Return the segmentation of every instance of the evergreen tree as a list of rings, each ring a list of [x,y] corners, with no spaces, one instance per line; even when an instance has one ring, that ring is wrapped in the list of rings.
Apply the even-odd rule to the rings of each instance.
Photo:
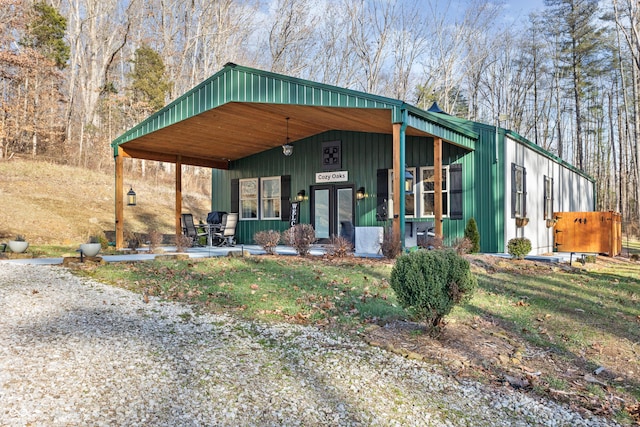
[[[143,45],[135,51],[134,69],[130,76],[132,80],[130,88],[133,93],[134,101],[144,103],[152,111],[156,111],[163,107],[165,103],[165,97],[170,91],[172,86],[165,76],[165,65],[160,55],[150,47]]]
[[[70,48],[64,40],[65,33],[67,24],[67,20],[53,7],[43,2],[37,2],[33,6],[34,17],[28,25],[27,33],[21,42],[22,45],[36,50],[46,58],[52,60],[59,69],[65,68],[70,56]]]
[[[590,76],[598,74],[600,46],[603,32],[596,24],[598,9],[598,0],[545,0],[545,4],[548,8],[546,15],[548,27],[558,41],[560,49],[564,54],[564,70],[570,78],[569,88],[574,104],[575,134],[575,162],[580,169],[584,170],[584,134],[583,127],[584,117],[583,104],[585,93],[590,82]]]
[[[475,219],[472,216],[468,221],[464,231],[464,236],[469,239],[472,245],[471,250],[470,248],[469,253],[476,253],[480,251],[480,236]]]

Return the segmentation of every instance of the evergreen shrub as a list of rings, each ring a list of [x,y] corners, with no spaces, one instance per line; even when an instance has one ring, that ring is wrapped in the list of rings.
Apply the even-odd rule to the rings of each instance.
[[[399,256],[391,272],[390,283],[396,294],[399,303],[419,321],[424,321],[429,332],[436,335],[441,329],[443,319],[452,309],[455,305],[470,299],[477,285],[477,279],[471,273],[469,262],[452,250],[420,250]]]
[[[514,258],[518,259],[522,259],[532,250],[531,242],[528,238],[523,237],[519,238],[513,238],[508,241],[508,253]]]
[[[472,216],[468,221],[464,231],[464,236],[469,239],[472,245],[468,253],[478,253],[480,250],[480,236],[475,219]]]

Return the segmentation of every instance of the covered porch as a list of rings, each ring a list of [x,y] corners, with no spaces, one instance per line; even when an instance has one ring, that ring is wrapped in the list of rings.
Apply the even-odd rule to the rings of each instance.
[[[394,176],[403,176],[406,164],[405,141],[407,136],[425,136],[433,138],[435,203],[434,210],[435,233],[442,237],[442,144],[448,143],[473,151],[478,135],[443,119],[441,115],[417,109],[401,101],[257,70],[228,63],[222,70],[122,135],[112,143],[115,161],[116,207],[116,248],[122,248],[124,244],[124,191],[123,158],[133,158],[175,163],[175,234],[181,234],[182,190],[182,164],[228,170],[231,162],[287,144],[295,147],[295,142],[331,130],[351,131],[392,135],[393,170]],[[394,180],[392,224],[395,235],[401,239],[404,247],[405,225],[405,189],[400,180]]]

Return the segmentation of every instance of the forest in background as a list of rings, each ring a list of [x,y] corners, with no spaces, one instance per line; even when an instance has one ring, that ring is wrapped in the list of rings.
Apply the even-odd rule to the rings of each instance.
[[[544,9],[518,21],[508,17],[508,2],[420,0],[189,0],[0,0],[0,160],[26,156],[104,170],[114,167],[110,141],[230,62],[399,99],[426,109],[436,100],[442,109],[457,116],[511,129],[596,178],[598,210],[621,211],[627,231],[636,234],[640,210],[640,139],[640,9],[636,0],[546,0]],[[172,165],[134,160],[125,162],[131,174],[173,177]],[[185,175],[208,175],[201,168],[185,167]]]

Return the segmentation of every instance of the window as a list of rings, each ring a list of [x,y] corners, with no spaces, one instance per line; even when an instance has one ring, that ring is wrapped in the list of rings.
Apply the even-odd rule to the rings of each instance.
[[[553,219],[553,178],[544,175],[544,219]]]
[[[258,219],[258,178],[253,178],[251,179],[243,179],[239,181],[240,193],[240,219]]]
[[[405,217],[414,217],[416,210],[416,199],[415,195],[416,179],[416,168],[406,168],[414,177],[414,181],[413,188],[411,193],[405,193]],[[393,184],[394,177],[393,170],[389,169],[388,172],[388,182],[389,186],[388,191],[388,218],[393,218],[393,196],[394,182]]]
[[[523,167],[512,163],[512,180],[511,184],[512,202],[512,217],[518,218],[522,217],[526,217],[526,169]]]
[[[270,177],[260,179],[261,185],[261,219],[281,219],[281,192],[280,177]]]
[[[435,204],[435,176],[433,167],[425,167],[421,169],[422,184],[421,188],[422,194],[421,198],[422,202],[421,216],[426,217],[435,215],[434,202]],[[442,216],[449,216],[449,190],[448,186],[449,178],[449,166],[442,167]]]

